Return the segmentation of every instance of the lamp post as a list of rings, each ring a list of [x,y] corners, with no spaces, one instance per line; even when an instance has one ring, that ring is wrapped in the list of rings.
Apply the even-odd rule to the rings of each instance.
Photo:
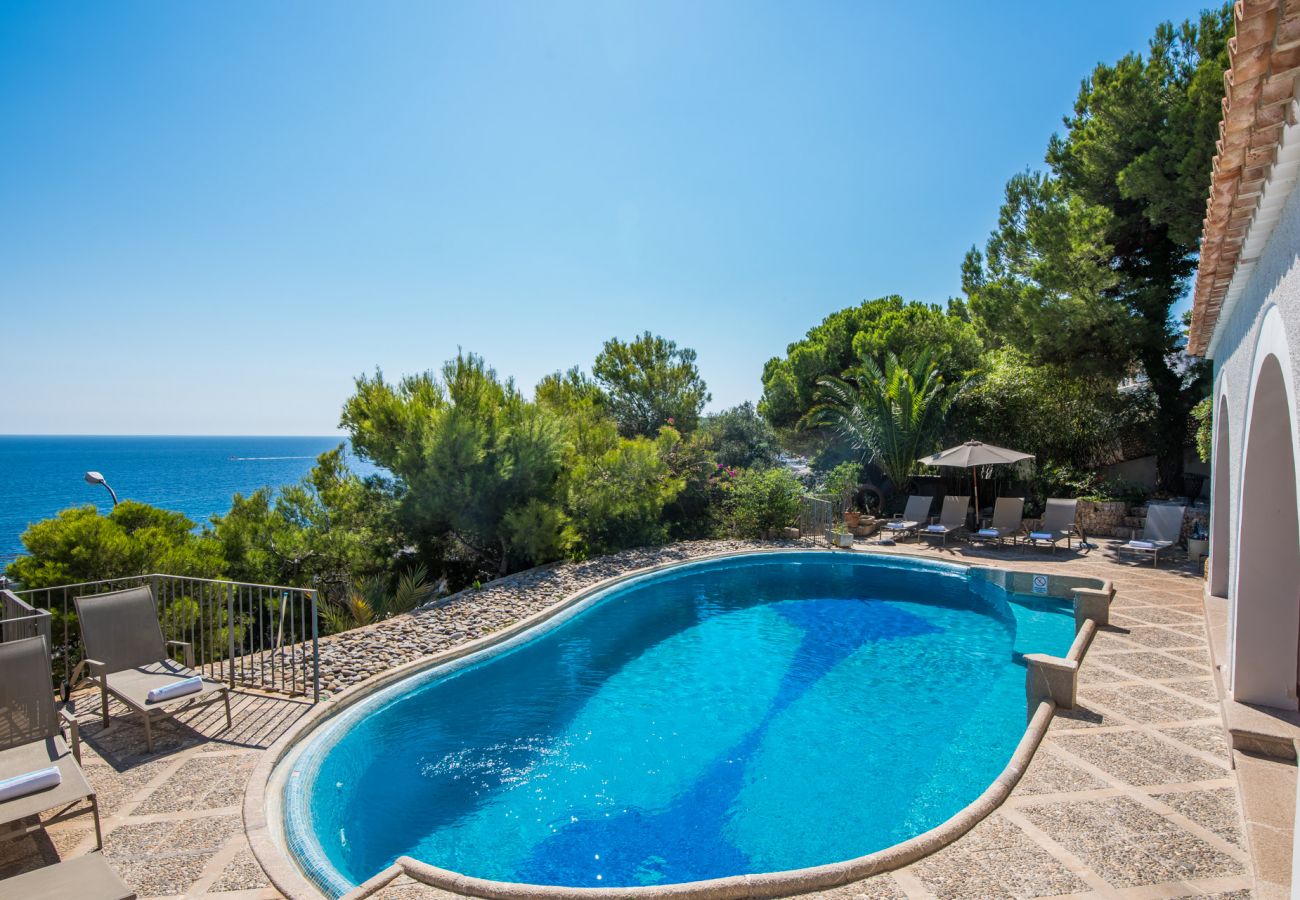
[[[96,471],[89,471],[85,473],[84,479],[87,483],[93,485],[102,485],[107,489],[111,496],[114,508],[118,503],[118,499],[116,494],[102,474]]]

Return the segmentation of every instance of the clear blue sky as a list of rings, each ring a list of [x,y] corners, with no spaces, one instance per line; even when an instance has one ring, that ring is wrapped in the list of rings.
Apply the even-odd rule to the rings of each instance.
[[[592,361],[604,339],[652,330],[696,349],[717,408],[759,397],[761,365],[831,311],[887,292],[939,303],[958,292],[961,255],[992,228],[1006,178],[1036,164],[1092,65],[1144,47],[1157,21],[1197,14],[1199,3],[1147,1],[866,3],[649,2],[641,3],[266,3],[256,2],[70,4],[17,1],[0,6],[0,304],[3,326],[0,432],[331,434],[355,374],[380,366],[391,376],[438,366],[462,346],[529,388],[546,372]]]

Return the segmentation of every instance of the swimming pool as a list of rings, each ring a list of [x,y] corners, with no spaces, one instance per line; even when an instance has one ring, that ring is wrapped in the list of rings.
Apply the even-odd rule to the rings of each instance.
[[[291,759],[281,798],[285,840],[303,871],[328,894],[341,894],[405,854],[463,874],[494,880],[585,887],[656,885],[807,867],[854,858],[895,844],[940,824],[974,800],[999,775],[1025,731],[1024,652],[1065,655],[1075,634],[1069,601],[1009,594],[962,566],[898,557],[799,551],[747,555],[681,565],[610,586],[542,626],[486,652],[423,672],[375,693],[319,727]]]

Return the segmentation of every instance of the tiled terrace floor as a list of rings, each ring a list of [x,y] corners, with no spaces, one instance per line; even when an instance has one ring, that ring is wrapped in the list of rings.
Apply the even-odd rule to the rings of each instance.
[[[1243,835],[1238,790],[1218,714],[1202,619],[1201,581],[1188,565],[1119,563],[1106,548],[1084,554],[957,548],[907,551],[1024,569],[1111,578],[1118,589],[1110,628],[1099,634],[1083,665],[1079,709],[1057,716],[1027,775],[1004,806],[956,843],[905,869],[815,896],[834,898],[972,898],[1060,896],[1097,898],[1250,897],[1251,875]],[[141,897],[217,897],[234,900],[277,897],[250,852],[242,830],[240,806],[248,773],[264,749],[310,707],[300,702],[249,695],[238,697],[234,730],[225,733],[223,715],[212,707],[187,719],[188,729],[160,728],[156,753],[145,755],[140,727],[121,717],[105,732],[98,721],[98,698],[92,694],[78,697],[89,779],[100,793],[108,859]],[[88,816],[36,836],[0,843],[0,878],[91,849],[94,839]],[[447,896],[403,879],[381,893],[387,899]]]

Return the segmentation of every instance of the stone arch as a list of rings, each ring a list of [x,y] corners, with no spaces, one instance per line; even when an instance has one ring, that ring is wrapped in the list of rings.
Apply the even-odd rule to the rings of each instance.
[[[1297,684],[1300,680],[1300,511],[1297,501],[1296,434],[1293,420],[1294,398],[1285,334],[1276,306],[1265,316],[1255,354],[1243,441],[1241,477],[1238,500],[1235,566],[1232,694],[1239,701],[1291,709],[1297,709]]]
[[[1225,391],[1220,396],[1213,416],[1214,436],[1210,509],[1210,536],[1209,583],[1211,595],[1227,598],[1229,593],[1232,552],[1231,530],[1232,504],[1231,490],[1232,472],[1228,397]]]

